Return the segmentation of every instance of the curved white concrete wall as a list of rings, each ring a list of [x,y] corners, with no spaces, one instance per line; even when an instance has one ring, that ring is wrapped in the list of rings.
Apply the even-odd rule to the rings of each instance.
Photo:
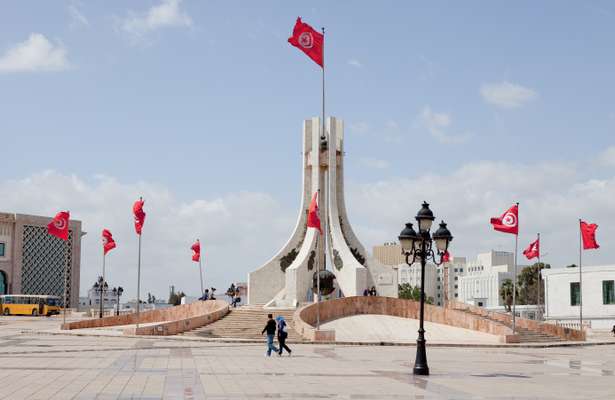
[[[258,269],[248,274],[248,304],[264,304],[270,301],[275,297],[280,295],[286,284],[285,273],[281,267],[281,259],[289,254],[293,249],[300,253],[300,247],[305,237],[307,218],[307,209],[311,200],[313,176],[311,165],[319,165],[317,160],[315,164],[309,157],[315,157],[312,150],[314,145],[318,146],[318,143],[312,143],[313,131],[319,129],[317,117],[310,120],[305,120],[303,126],[303,142],[302,173],[303,182],[302,187],[301,206],[294,230],[290,238],[287,242],[278,252],[278,253]]]

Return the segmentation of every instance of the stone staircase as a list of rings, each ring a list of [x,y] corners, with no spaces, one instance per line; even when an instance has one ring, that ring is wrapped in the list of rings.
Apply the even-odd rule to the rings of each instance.
[[[516,332],[519,337],[520,343],[536,343],[557,342],[561,342],[565,340],[560,337],[530,330],[516,326]],[[491,318],[487,315],[481,315],[481,314],[466,310],[463,310],[466,312],[494,322],[494,323],[505,326],[512,329],[512,324],[508,324],[498,320]]]
[[[296,309],[277,309],[273,310],[263,309],[262,305],[247,305],[236,308],[231,308],[229,313],[219,320],[205,326],[184,333],[183,335],[207,338],[221,338],[240,339],[264,341],[266,336],[260,334],[267,323],[267,316],[269,313],[273,314],[274,319],[280,315],[284,317],[288,326],[288,343],[304,341],[293,328],[293,315]]]

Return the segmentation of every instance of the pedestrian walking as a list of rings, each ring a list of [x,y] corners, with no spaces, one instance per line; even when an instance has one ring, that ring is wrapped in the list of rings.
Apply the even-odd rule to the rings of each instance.
[[[273,342],[276,331],[276,322],[273,318],[273,314],[268,314],[268,320],[264,328],[261,333],[261,335],[266,332],[267,336],[267,351],[265,355],[270,356],[272,351],[278,353],[279,351],[275,346]]]
[[[283,316],[279,316],[276,318],[277,324],[277,328],[279,348],[279,356],[282,356],[284,348],[286,350],[289,356],[291,356],[292,351],[285,343],[288,336],[288,326]]]

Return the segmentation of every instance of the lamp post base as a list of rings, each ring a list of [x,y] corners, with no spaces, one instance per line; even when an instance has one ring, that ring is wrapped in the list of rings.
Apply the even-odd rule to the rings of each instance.
[[[417,350],[415,364],[413,370],[413,375],[429,375],[429,368],[427,363],[425,343],[424,339],[419,338],[417,341]]]

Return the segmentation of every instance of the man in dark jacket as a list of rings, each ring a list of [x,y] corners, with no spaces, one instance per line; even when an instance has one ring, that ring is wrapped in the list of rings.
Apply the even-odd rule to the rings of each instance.
[[[280,351],[274,346],[273,341],[275,336],[276,330],[276,322],[273,318],[272,314],[268,314],[268,320],[266,325],[264,329],[262,330],[261,334],[267,332],[267,351],[266,355],[271,357],[271,352],[273,351],[277,353]]]

